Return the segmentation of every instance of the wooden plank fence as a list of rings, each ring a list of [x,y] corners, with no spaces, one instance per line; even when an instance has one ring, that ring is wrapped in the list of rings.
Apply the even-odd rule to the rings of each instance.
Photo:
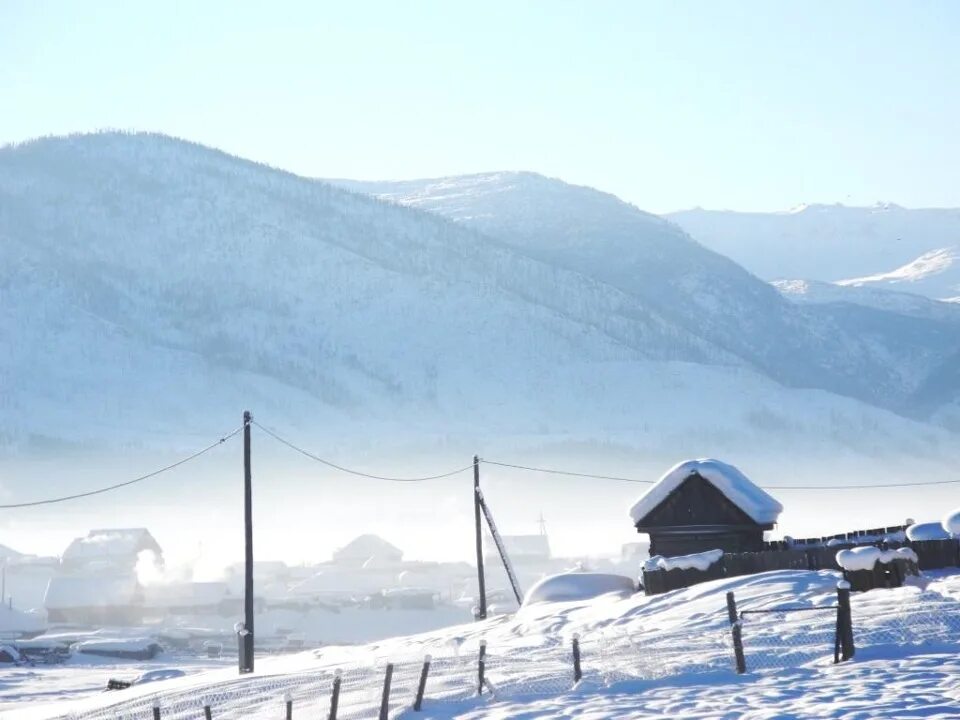
[[[892,542],[879,541],[858,543],[854,541],[830,546],[812,546],[744,553],[725,553],[720,560],[710,565],[704,572],[696,569],[643,570],[641,581],[646,595],[659,594],[716,579],[749,575],[776,570],[842,570],[836,561],[836,555],[839,550],[856,545],[872,545],[892,549],[909,546],[917,554],[919,570],[960,567],[960,542],[956,539],[941,540]],[[889,572],[902,575],[911,573],[913,569],[906,567],[893,570],[885,569],[881,578],[879,574],[871,582],[873,587],[891,587]]]

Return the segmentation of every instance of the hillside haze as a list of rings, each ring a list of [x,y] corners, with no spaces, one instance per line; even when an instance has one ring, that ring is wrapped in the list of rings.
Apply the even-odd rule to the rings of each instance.
[[[3,444],[10,447],[143,441],[147,427],[181,438],[232,425],[243,406],[279,423],[324,431],[325,437],[530,436],[621,441],[666,452],[675,445],[698,453],[773,438],[928,451],[947,437],[923,421],[937,418],[956,396],[958,379],[944,370],[960,349],[960,335],[952,317],[918,319],[894,312],[845,304],[797,305],[726,258],[701,246],[674,225],[599,192],[530,174],[497,174],[450,181],[350,187],[388,196],[388,203],[160,135],[105,133],[46,139],[0,150],[0,323],[9,343],[0,359]]]

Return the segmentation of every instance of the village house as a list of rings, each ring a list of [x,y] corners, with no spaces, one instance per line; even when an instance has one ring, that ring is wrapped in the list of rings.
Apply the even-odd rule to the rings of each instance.
[[[763,550],[764,532],[773,529],[783,508],[781,504],[752,482],[734,466],[714,459],[684,461],[669,470],[631,507],[630,516],[638,532],[648,534],[650,539],[650,556],[677,556],[718,549],[728,552],[750,552]]]
[[[144,617],[144,600],[143,591],[132,571],[113,574],[79,575],[60,574],[50,580],[44,600],[49,623],[64,623],[80,625],[103,625],[128,626],[141,624]]]
[[[138,625],[144,619],[144,593],[137,576],[138,565],[146,563],[153,569],[160,570],[163,565],[163,550],[146,528],[93,529],[84,537],[73,540],[63,553],[59,570],[49,581],[43,601],[50,622],[90,625]]]

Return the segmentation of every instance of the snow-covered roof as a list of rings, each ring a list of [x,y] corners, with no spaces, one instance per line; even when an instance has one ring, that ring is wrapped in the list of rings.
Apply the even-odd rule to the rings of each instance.
[[[137,577],[132,573],[109,576],[84,576],[62,575],[52,578],[47,588],[44,605],[48,610],[55,609],[106,607],[123,607],[137,604],[139,600]]]
[[[373,534],[365,534],[359,536],[342,548],[333,553],[334,562],[345,560],[365,562],[371,558],[388,559],[398,561],[404,556],[402,551],[378,536]]]
[[[159,546],[146,528],[119,528],[117,529],[103,529],[91,530],[86,537],[73,540],[63,554],[64,560],[76,560],[92,558],[115,557],[135,557],[141,550],[150,549],[156,552],[160,550]]]
[[[669,470],[643,495],[634,504],[630,510],[630,515],[635,525],[639,522],[660,504],[691,475],[698,474],[709,482],[756,522],[762,524],[775,523],[783,508],[781,504],[748,479],[741,471],[732,465],[713,459],[699,459],[681,462]]]

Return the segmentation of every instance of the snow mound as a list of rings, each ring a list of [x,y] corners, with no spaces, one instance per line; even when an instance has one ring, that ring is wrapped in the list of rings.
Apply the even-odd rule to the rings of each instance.
[[[957,508],[945,515],[942,521],[942,526],[946,533],[953,537],[960,535],[960,508]]]
[[[907,528],[906,533],[907,539],[911,541],[920,541],[948,539],[951,537],[940,522],[916,523]]]
[[[700,459],[681,462],[669,470],[642,496],[635,502],[629,513],[635,525],[665,500],[673,490],[680,486],[691,475],[698,474],[714,486],[756,522],[762,524],[775,523],[783,508],[781,504],[748,479],[741,471],[732,465],[713,459]]]
[[[523,607],[536,603],[579,601],[610,594],[625,598],[629,597],[636,592],[635,582],[630,578],[622,575],[601,573],[571,572],[546,577],[530,588],[523,599]]]

